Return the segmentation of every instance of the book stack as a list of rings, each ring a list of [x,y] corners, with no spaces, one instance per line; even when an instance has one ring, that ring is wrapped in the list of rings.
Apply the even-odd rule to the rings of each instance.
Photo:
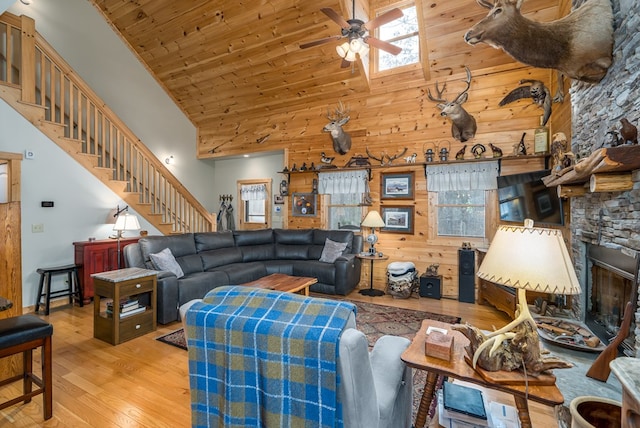
[[[131,298],[120,301],[119,306],[119,316],[121,319],[130,316],[144,312],[146,310],[146,306],[140,305],[138,299]],[[113,302],[108,302],[106,312],[109,315],[113,315]]]
[[[476,388],[449,382],[444,382],[442,390],[438,392],[438,424],[444,427],[451,428],[519,428],[520,422],[515,407],[496,402],[486,403],[481,390]]]

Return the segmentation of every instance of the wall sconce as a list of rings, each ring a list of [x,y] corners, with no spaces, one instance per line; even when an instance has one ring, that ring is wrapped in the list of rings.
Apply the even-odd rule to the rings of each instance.
[[[170,156],[165,159],[165,163],[168,165],[173,165],[174,163],[174,158],[172,155]]]

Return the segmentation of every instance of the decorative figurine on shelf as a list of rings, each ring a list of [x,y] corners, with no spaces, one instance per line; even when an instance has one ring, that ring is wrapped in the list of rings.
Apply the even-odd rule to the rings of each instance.
[[[404,158],[405,162],[409,164],[410,163],[416,163],[417,153],[413,153],[413,154]]]
[[[291,169],[291,172],[297,172],[298,170],[296,164],[294,163]]]
[[[464,160],[464,157],[466,149],[467,146],[465,145],[456,153],[455,158],[457,160]]]
[[[336,157],[327,157],[324,151],[321,154],[321,162],[327,165],[331,165],[335,158]]]
[[[474,156],[476,160],[477,159],[481,158],[486,149],[484,146],[484,145],[478,143],[473,146],[472,145],[471,152]]]
[[[514,145],[514,155],[517,156],[525,156],[527,155],[527,151],[525,142],[524,137],[525,139],[526,131],[522,136],[520,142]]]
[[[564,154],[567,150],[568,141],[566,136],[563,132],[558,132],[553,135],[550,149],[552,161],[552,171],[557,172],[563,168],[563,164]]]
[[[304,163],[302,164],[299,170],[302,172],[305,171],[307,171],[308,167],[307,168],[306,162],[302,162]]]
[[[433,277],[438,276],[438,272],[439,264],[432,264],[428,266],[425,273],[425,276],[428,276]]]
[[[501,158],[503,155],[503,150],[491,143],[489,143],[489,146],[492,151],[492,157],[495,158]]]

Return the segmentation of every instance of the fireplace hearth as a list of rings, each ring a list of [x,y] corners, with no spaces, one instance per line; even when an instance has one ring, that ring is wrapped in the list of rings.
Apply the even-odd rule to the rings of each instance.
[[[629,256],[620,250],[596,245],[588,245],[587,254],[590,269],[587,270],[587,289],[583,295],[584,319],[585,324],[606,344],[617,335],[623,316],[624,309],[627,302],[632,302],[632,312],[636,312],[638,289],[638,279],[639,261],[638,257]],[[629,356],[636,356],[634,329],[632,325],[629,337],[623,343],[622,347],[625,354]]]

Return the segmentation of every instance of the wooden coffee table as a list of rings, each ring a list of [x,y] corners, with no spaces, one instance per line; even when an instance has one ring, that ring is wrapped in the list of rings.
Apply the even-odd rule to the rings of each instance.
[[[317,278],[309,277],[302,277],[292,276],[280,273],[275,273],[251,282],[243,284],[241,285],[246,286],[295,293],[300,292],[306,296],[309,296],[309,287],[313,284],[317,283]]]
[[[505,392],[513,395],[517,409],[522,428],[531,428],[532,424],[529,413],[528,400],[535,401],[550,406],[555,406],[563,404],[564,398],[555,384],[551,385],[498,384],[488,382],[481,376],[466,362],[464,357],[465,353],[464,347],[469,344],[468,340],[461,332],[450,330],[453,325],[433,320],[424,320],[421,328],[416,335],[411,344],[400,357],[408,366],[418,369],[427,371],[426,383],[417,414],[414,428],[423,428],[433,399],[436,393],[437,376],[445,376],[476,384],[486,388]],[[443,360],[425,355],[425,347],[426,331],[429,326],[432,326],[445,329],[454,336],[454,345],[453,354],[450,361]]]

